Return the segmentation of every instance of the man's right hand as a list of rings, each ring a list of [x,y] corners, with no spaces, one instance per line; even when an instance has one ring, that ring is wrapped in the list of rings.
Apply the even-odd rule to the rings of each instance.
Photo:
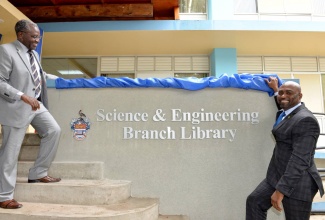
[[[267,79],[265,79],[266,82],[271,89],[273,89],[274,92],[278,92],[278,79],[275,77],[270,77]]]
[[[28,96],[24,94],[21,96],[21,100],[30,105],[31,106],[33,111],[35,111],[40,108],[40,104],[38,100],[35,98]]]

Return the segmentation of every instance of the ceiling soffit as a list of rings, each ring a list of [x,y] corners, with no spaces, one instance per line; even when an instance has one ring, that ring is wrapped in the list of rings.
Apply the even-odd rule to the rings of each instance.
[[[25,1],[17,0],[9,0],[9,2],[19,9],[22,13],[35,22],[47,22],[82,21],[92,21],[115,20],[176,20],[178,17],[178,0],[23,0]]]

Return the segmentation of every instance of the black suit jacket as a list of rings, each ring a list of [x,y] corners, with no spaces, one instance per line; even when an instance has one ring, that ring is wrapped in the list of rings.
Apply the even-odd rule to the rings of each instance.
[[[312,201],[317,188],[320,191],[321,197],[324,193],[324,191],[321,178],[314,163],[314,157],[316,145],[320,132],[318,121],[302,102],[302,105],[295,109],[292,113],[287,116],[276,126],[272,130],[276,143],[272,157],[267,172],[267,181],[274,187],[286,196],[289,197],[305,201]],[[280,113],[278,111],[277,117]]]

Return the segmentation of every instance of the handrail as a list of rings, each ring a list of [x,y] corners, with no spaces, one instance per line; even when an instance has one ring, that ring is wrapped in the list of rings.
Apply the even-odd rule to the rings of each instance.
[[[313,112],[313,114],[320,115],[325,115],[325,113],[321,113]]]
[[[319,215],[324,215],[325,211],[324,204],[320,204],[320,205],[316,203],[313,203],[313,207],[311,211],[311,214],[314,215],[321,214]],[[319,115],[318,119],[321,131],[322,132],[324,132],[325,130],[325,113],[317,113],[313,112],[314,115]],[[322,174],[320,174],[320,176],[323,180],[325,176],[325,174],[323,174],[325,172],[325,168],[317,168],[317,171]],[[316,147],[316,150],[324,150],[325,148],[325,146],[320,146]],[[325,133],[320,133],[320,135],[325,135]]]
[[[325,136],[325,113],[313,112],[314,116],[315,115],[318,120],[320,128],[320,135]]]

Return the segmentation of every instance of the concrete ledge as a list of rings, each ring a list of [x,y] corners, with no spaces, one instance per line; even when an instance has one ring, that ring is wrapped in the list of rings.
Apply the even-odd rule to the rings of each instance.
[[[53,162],[49,171],[49,175],[56,177],[59,177],[63,179],[94,179],[98,180],[103,179],[103,162]],[[18,164],[18,174],[17,172],[18,177],[27,177],[28,175],[29,169],[33,166],[34,162],[24,161],[19,161]]]
[[[241,219],[245,212],[245,203],[247,196],[264,177],[273,150],[274,142],[271,136],[271,130],[276,110],[274,99],[262,92],[227,88],[221,89],[204,89],[197,91],[191,91],[163,88],[107,88],[103,89],[49,89],[48,94],[52,104],[50,110],[63,131],[55,161],[104,161],[104,178],[115,179],[127,179],[132,181],[132,195],[144,197],[155,197],[160,198],[160,207],[161,213],[185,214],[191,218],[204,220],[213,219]],[[91,127],[83,141],[76,141],[73,137],[73,132],[69,123],[78,116],[80,109],[86,114],[91,123]],[[272,212],[268,220],[273,220],[281,218]],[[227,117],[222,119],[220,115],[234,115],[233,120]],[[230,206],[236,206],[236,209],[219,208]],[[207,135],[210,130],[215,131],[215,135]],[[215,115],[208,120],[206,114]],[[66,106],[65,111],[62,115],[62,105]],[[160,135],[149,135],[155,132]],[[135,119],[137,114],[141,119]],[[126,114],[131,115],[127,120]],[[219,201],[215,198],[224,198]],[[113,114],[116,119],[112,120]]]
[[[188,216],[178,215],[160,215],[158,219],[159,220],[190,220]]]
[[[24,144],[21,148],[18,159],[20,161],[35,161],[37,157],[39,150],[39,145],[28,145],[24,146]]]
[[[92,206],[70,205],[56,204],[36,203],[32,203],[20,201],[23,205],[22,208],[13,210],[5,209],[0,209],[1,219],[20,220],[51,220],[55,219],[60,220],[128,220],[154,220],[158,219],[158,199],[143,198],[139,199],[133,198],[129,198],[126,202],[112,205],[100,206]]]
[[[310,218],[310,220],[325,220],[325,216],[323,215],[311,215]]]
[[[25,145],[39,145],[40,143],[40,136],[39,138],[38,134],[30,133],[26,133],[26,134],[23,141],[22,145],[24,146]],[[2,135],[0,135],[0,143],[2,143]]]
[[[40,137],[37,135],[39,134],[27,133],[24,138],[22,145],[24,146],[35,145],[40,145]]]
[[[325,168],[325,159],[315,158],[316,167],[319,168]]]
[[[40,203],[68,204],[85,205],[107,205],[126,201],[131,195],[131,181],[113,180],[63,180],[57,183],[27,183],[27,179],[19,178],[17,181],[15,192],[15,200],[22,201]]]

